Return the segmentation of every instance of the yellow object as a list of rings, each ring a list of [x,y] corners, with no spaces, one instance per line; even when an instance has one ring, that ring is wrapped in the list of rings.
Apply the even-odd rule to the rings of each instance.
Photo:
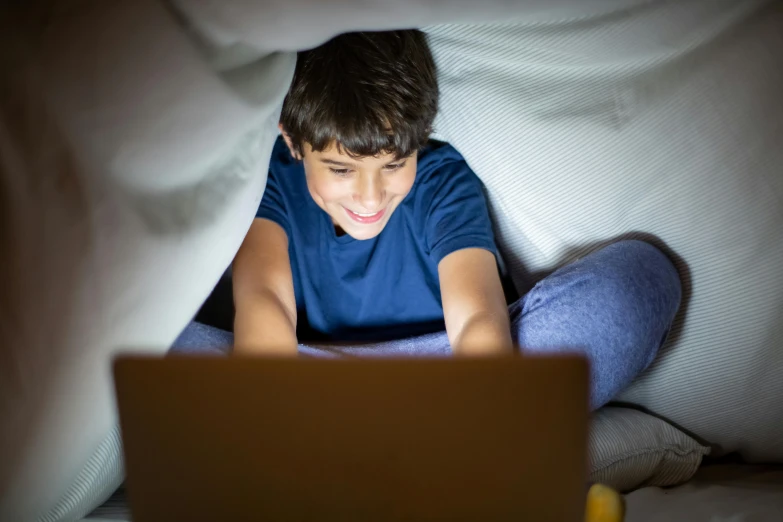
[[[585,522],[622,522],[624,519],[625,510],[623,498],[618,492],[611,488],[600,484],[595,484],[588,490],[585,514]]]

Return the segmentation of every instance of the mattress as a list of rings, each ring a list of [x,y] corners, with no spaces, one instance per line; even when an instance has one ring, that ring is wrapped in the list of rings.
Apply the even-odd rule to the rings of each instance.
[[[724,465],[703,466],[692,480],[681,486],[669,489],[649,487],[640,489],[626,496],[627,508],[626,522],[780,522],[783,518],[783,466]]]
[[[783,517],[783,466],[758,466],[724,464],[703,466],[693,479],[686,484],[675,488],[665,488],[651,487],[643,488],[626,495],[627,509],[626,522],[779,522]],[[94,522],[101,520],[130,520],[124,489],[120,489],[106,503],[95,510],[85,519]]]

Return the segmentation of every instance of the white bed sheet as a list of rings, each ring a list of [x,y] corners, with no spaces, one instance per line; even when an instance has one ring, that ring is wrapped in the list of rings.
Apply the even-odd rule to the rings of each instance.
[[[724,465],[703,466],[693,479],[686,484],[675,488],[664,488],[650,487],[640,489],[626,496],[627,508],[626,522],[780,522],[783,518],[783,466]],[[120,491],[85,519],[94,522],[105,520],[130,520],[124,492]]]
[[[651,487],[641,489],[626,495],[627,509],[626,522],[779,522],[783,520],[783,466],[723,465],[703,466],[693,479],[686,484],[670,489]]]

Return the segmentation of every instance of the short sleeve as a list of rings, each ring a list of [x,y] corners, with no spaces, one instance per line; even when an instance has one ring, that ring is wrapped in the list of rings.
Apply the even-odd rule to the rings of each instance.
[[[437,265],[449,253],[468,248],[481,248],[492,252],[497,258],[498,254],[488,209],[481,182],[463,159],[439,165],[433,175],[432,189],[423,195],[429,202],[425,233],[431,256]]]
[[[267,180],[267,183],[258,209],[256,215],[257,218],[267,219],[276,223],[282,227],[290,239],[291,233],[285,197],[278,179],[279,173],[275,172],[275,169],[270,169]]]

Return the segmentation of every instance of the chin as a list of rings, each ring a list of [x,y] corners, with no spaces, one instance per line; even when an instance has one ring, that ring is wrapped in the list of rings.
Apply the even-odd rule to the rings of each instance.
[[[369,227],[361,225],[357,226],[350,222],[346,222],[341,227],[346,234],[357,240],[368,240],[377,237],[383,230],[385,228],[386,222],[375,224],[376,226]]]
[[[378,229],[374,229],[371,231],[357,231],[353,230],[346,233],[357,240],[367,240],[372,239],[380,234],[383,228]]]

